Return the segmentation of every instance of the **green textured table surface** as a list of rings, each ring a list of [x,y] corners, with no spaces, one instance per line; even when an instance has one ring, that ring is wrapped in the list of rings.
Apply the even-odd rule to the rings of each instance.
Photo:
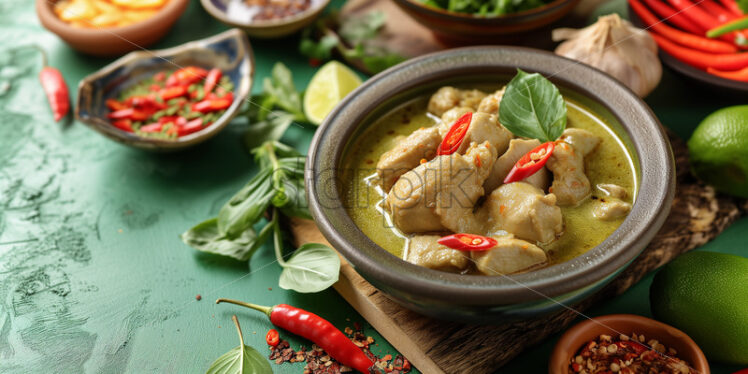
[[[54,123],[36,77],[40,61],[29,57],[11,63],[6,48],[35,42],[49,52],[50,62],[61,69],[73,91],[81,78],[111,61],[79,55],[39,25],[30,0],[1,0],[0,13],[0,373],[203,373],[214,359],[236,345],[237,337],[229,316],[236,313],[242,323],[247,343],[265,353],[264,333],[271,327],[262,315],[233,307],[213,304],[216,297],[232,297],[270,305],[285,302],[316,312],[342,328],[363,319],[332,290],[313,295],[300,295],[276,287],[280,270],[269,247],[263,248],[248,266],[201,255],[181,243],[177,236],[192,225],[215,214],[220,206],[256,171],[239,140],[247,125],[237,120],[213,140],[186,152],[167,155],[146,153],[111,142],[77,122],[66,128]],[[719,98],[666,72],[661,87],[647,100],[665,125],[686,138],[701,119],[716,108],[737,103],[737,99]],[[253,41],[258,81],[267,76],[273,63],[281,60],[293,69],[298,87],[304,87],[314,71],[297,52],[297,39],[293,37],[279,41]],[[196,0],[156,49],[215,34],[225,28],[206,14]],[[618,312],[650,315],[648,302],[650,275],[623,295],[588,312],[591,316]],[[556,337],[523,354],[498,372],[507,373],[543,373]],[[746,255],[748,220],[743,219],[702,249]],[[313,130],[292,127],[284,139],[305,151]],[[377,333],[369,328],[365,331],[377,339],[376,353],[396,353]],[[272,365],[276,373],[301,373],[301,364]],[[740,368],[714,365],[714,373],[729,373]],[[296,346],[303,341],[284,335]]]

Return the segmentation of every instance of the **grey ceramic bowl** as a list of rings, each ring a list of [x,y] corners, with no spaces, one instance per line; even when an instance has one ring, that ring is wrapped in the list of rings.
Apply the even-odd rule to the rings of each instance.
[[[240,28],[247,32],[250,36],[258,38],[277,38],[289,35],[299,30],[313,22],[324,9],[331,0],[312,0],[311,6],[307,9],[297,14],[279,19],[267,20],[249,20],[248,14],[244,12],[242,8],[232,9],[233,6],[243,6],[239,3],[244,0],[201,0],[201,4],[207,12],[220,21],[230,26]]]
[[[372,77],[339,104],[319,128],[310,146],[306,183],[310,210],[323,234],[363,277],[403,306],[433,317],[473,322],[495,322],[526,318],[543,314],[565,307],[571,307],[609,282],[636,258],[660,228],[669,212],[674,193],[674,162],[671,148],[657,119],[652,112],[634,93],[614,79],[598,70],[548,52],[518,47],[472,47],[431,54],[408,61]],[[413,265],[392,255],[369,239],[354,223],[342,203],[340,173],[347,146],[380,116],[398,103],[433,92],[440,86],[459,83],[509,82],[518,67],[529,72],[538,72],[551,79],[566,96],[581,102],[605,120],[631,150],[638,176],[638,193],[631,212],[619,228],[598,246],[572,260],[535,271],[505,277],[451,274]]]
[[[191,42],[175,47],[161,50],[132,52],[83,79],[79,84],[75,115],[77,119],[103,135],[120,143],[143,149],[162,151],[171,151],[181,149],[198,144],[212,137],[222,130],[238,112],[249,96],[254,72],[254,61],[251,47],[245,33],[238,29],[232,29],[211,37]],[[234,84],[234,101],[222,116],[212,124],[197,132],[172,140],[146,138],[115,128],[107,118],[108,109],[105,104],[107,99],[117,97],[122,90],[160,71],[171,70],[190,65],[195,65],[208,69],[215,67],[221,69],[224,76],[228,76]]]

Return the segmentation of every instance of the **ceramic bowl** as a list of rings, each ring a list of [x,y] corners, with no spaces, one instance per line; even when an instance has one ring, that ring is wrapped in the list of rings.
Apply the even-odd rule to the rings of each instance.
[[[684,63],[661,49],[659,49],[659,56],[662,62],[672,70],[681,75],[708,88],[717,93],[729,95],[737,94],[742,95],[748,94],[748,82],[742,82],[724,78],[710,74],[703,70]],[[633,25],[641,28],[645,28],[643,21],[638,16],[629,6],[629,17]]]
[[[251,21],[246,13],[242,12],[242,0],[201,0],[201,4],[209,14],[225,24],[245,30],[250,36],[260,38],[277,38],[289,35],[303,28],[308,25],[316,19],[330,1],[331,0],[313,0],[310,8],[298,14],[280,19],[274,20],[263,20]],[[239,7],[233,10],[232,7]]]
[[[161,50],[132,52],[79,81],[75,118],[105,136],[123,144],[144,149],[165,151],[182,149],[203,142],[220,132],[238,112],[249,96],[254,72],[254,61],[251,47],[245,33],[237,29],[232,29],[211,37],[191,42],[175,47]],[[197,132],[172,140],[146,138],[114,128],[107,118],[108,109],[105,104],[107,99],[116,98],[122,90],[162,70],[171,70],[190,65],[194,65],[209,69],[215,67],[221,69],[224,75],[229,77],[234,84],[234,102],[219,119],[209,126]]]
[[[655,339],[666,347],[676,349],[677,357],[686,361],[701,374],[710,374],[710,369],[706,357],[696,343],[688,336],[680,330],[660,322],[642,316],[626,314],[617,314],[598,317],[587,320],[576,325],[567,331],[560,339],[556,345],[549,361],[549,374],[567,374],[570,361],[586,342],[593,340],[604,334],[615,337],[621,334],[630,335],[634,333],[645,336],[646,340]]]
[[[433,317],[474,322],[498,322],[541,315],[579,302],[609,282],[639,255],[662,225],[669,211],[674,193],[674,162],[670,145],[655,115],[635,94],[612,77],[586,65],[543,51],[518,47],[468,47],[432,54],[409,60],[372,77],[343,100],[329,115],[317,131],[311,144],[307,163],[306,184],[310,210],[323,235],[355,268],[368,281],[405,307]],[[598,246],[567,262],[530,272],[505,277],[451,274],[417,266],[392,255],[369,239],[354,223],[343,204],[341,175],[346,148],[381,115],[400,103],[435,92],[439,87],[449,84],[506,83],[515,75],[517,67],[529,72],[539,72],[559,86],[563,94],[580,102],[601,116],[631,150],[639,181],[638,193],[631,212],[619,228]]]
[[[90,29],[74,27],[59,19],[52,9],[57,0],[36,0],[36,11],[42,25],[47,29],[57,35],[73,48],[84,53],[99,56],[118,56],[130,51],[147,47],[153,44],[162,38],[181,15],[189,4],[189,0],[171,0],[157,13],[153,16],[140,22],[121,27]]]
[[[394,0],[397,5],[415,20],[432,31],[438,39],[449,45],[499,44],[516,37],[517,34],[534,30],[555,22],[571,11],[580,0],[555,0],[543,6],[525,11],[496,17],[479,17],[468,14],[452,12],[425,5],[418,0]]]

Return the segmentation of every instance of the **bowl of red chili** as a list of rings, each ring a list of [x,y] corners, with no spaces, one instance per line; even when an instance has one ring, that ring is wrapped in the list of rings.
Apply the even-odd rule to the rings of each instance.
[[[75,113],[77,119],[107,137],[121,143],[139,148],[153,150],[177,150],[203,142],[220,132],[240,110],[249,95],[254,71],[252,52],[247,36],[240,30],[233,29],[217,35],[164,50],[131,53],[83,79],[79,85],[78,98]]]
[[[597,317],[584,321],[567,330],[556,345],[549,362],[549,374],[612,372],[625,373],[640,373],[655,368],[657,373],[689,373],[710,374],[710,369],[706,357],[694,341],[683,332],[666,324],[639,315],[620,314]]]

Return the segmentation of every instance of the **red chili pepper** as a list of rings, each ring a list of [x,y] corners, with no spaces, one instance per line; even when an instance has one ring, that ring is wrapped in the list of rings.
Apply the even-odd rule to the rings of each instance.
[[[546,142],[528,152],[517,161],[503,181],[506,184],[523,180],[534,174],[544,166],[554,151],[555,146],[555,142]]]
[[[165,72],[162,71],[155,74],[154,73],[153,79],[154,81],[159,82],[160,82],[164,81],[165,77],[166,77]]]
[[[220,98],[218,99],[210,99],[201,101],[197,103],[192,104],[191,110],[195,112],[206,113],[222,110],[226,109],[231,106],[232,102],[229,98]]]
[[[44,66],[39,75],[40,80],[47,97],[50,106],[53,113],[54,120],[58,121],[67,115],[70,106],[69,101],[69,94],[67,86],[61,73],[58,69],[48,66]]]
[[[718,21],[708,13],[689,0],[667,0],[667,2],[693,22],[697,23],[702,28],[707,30],[715,27],[719,25]],[[703,0],[707,2],[712,0]]]
[[[267,332],[266,337],[266,341],[269,346],[273,346],[274,347],[278,345],[280,341],[279,332],[275,329],[271,329]]]
[[[211,92],[221,78],[222,74],[221,69],[214,68],[209,71],[204,83],[203,91],[206,95]]]
[[[220,298],[215,303],[226,302],[250,308],[265,313],[273,324],[314,342],[323,349],[333,358],[342,364],[355,369],[362,373],[369,373],[370,369],[375,367],[373,362],[344,334],[328,321],[310,312],[284,304],[276,305],[272,307],[262,306],[239,301]]]
[[[127,132],[133,132],[131,120],[127,119],[123,119],[119,120],[116,120],[112,122],[113,126]]]
[[[178,136],[184,136],[198,131],[204,128],[203,123],[203,118],[197,118],[188,122],[182,117],[179,118],[182,119],[186,122],[180,124],[179,119],[176,123],[178,134]]]
[[[748,28],[748,15],[742,17],[736,18],[731,21],[717,26],[707,31],[707,36],[712,38],[721,36],[730,32],[735,31],[741,31]]]
[[[179,97],[183,96],[188,93],[188,87],[179,85],[181,86],[175,86],[169,87],[159,90],[159,95],[162,100],[167,101]]]
[[[455,121],[445,136],[437,151],[437,155],[449,155],[458,150],[462,143],[470,125],[472,117],[472,112],[468,112]]]
[[[648,7],[653,10],[656,15],[670,23],[682,29],[697,35],[703,35],[706,29],[702,28],[668,5],[664,1],[658,0],[644,0]]]
[[[748,374],[748,368],[744,369],[738,371],[732,374]]]
[[[706,69],[708,73],[724,78],[737,81],[748,82],[748,67],[735,71],[726,71],[718,70],[710,67]]]
[[[161,86],[157,84],[151,84],[149,87],[149,91],[153,92],[157,92],[161,90]]]
[[[169,87],[179,85],[185,85],[189,86],[191,84],[196,83],[204,79],[207,74],[207,70],[194,66],[189,66],[177,70],[168,78],[166,82],[166,86]]]
[[[712,54],[687,48],[680,46],[657,34],[653,33],[651,35],[663,50],[674,57],[690,65],[703,69],[710,67],[721,70],[729,71],[738,70],[748,67],[748,53],[722,54]]]
[[[491,249],[497,245],[497,241],[493,238],[477,235],[462,233],[450,235],[438,239],[438,243],[453,249],[465,251],[483,251]]]
[[[130,119],[134,121],[143,121],[148,119],[151,114],[134,108],[128,108],[124,109],[115,111],[108,114],[107,117],[111,119]]]
[[[735,16],[716,2],[711,0],[705,0],[698,3],[702,8],[719,22],[724,23],[736,18]]]
[[[129,108],[130,107],[126,104],[122,102],[118,101],[114,99],[107,99],[105,102],[108,109],[112,111],[116,111]]]
[[[140,132],[153,133],[161,132],[163,128],[163,124],[159,123],[152,123],[147,125],[141,126],[139,130]]]
[[[629,4],[635,12],[650,29],[679,44],[703,51],[715,53],[734,53],[739,50],[732,44],[726,42],[707,38],[684,32],[666,25],[653,14],[638,0],[629,0]],[[705,0],[706,3],[711,0]]]
[[[154,93],[146,95],[133,96],[127,99],[125,103],[139,109],[156,111],[157,110],[165,109],[166,105],[157,101]]]

